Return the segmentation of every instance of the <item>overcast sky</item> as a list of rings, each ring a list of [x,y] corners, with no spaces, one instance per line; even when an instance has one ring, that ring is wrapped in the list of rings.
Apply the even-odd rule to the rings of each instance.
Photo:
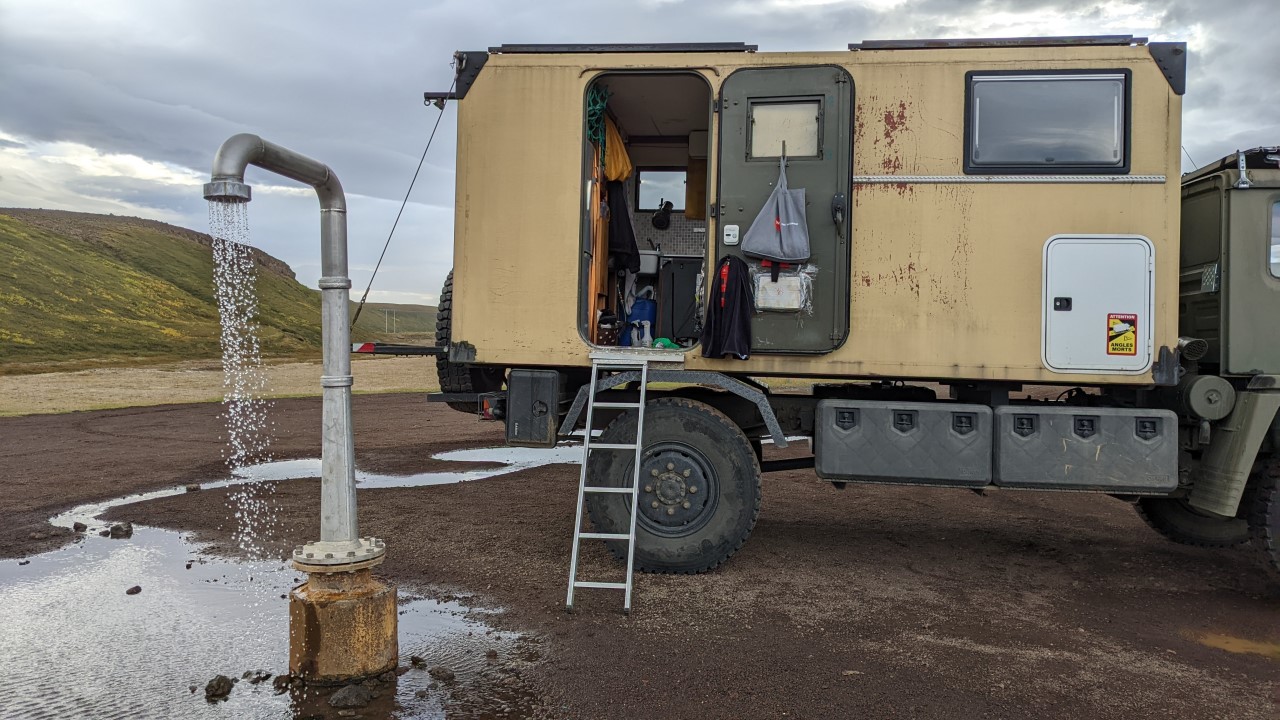
[[[452,51],[526,42],[608,42],[747,41],[766,51],[811,49],[838,50],[863,39],[1100,34],[1129,34],[1190,43],[1188,91],[1184,99],[1184,146],[1199,165],[1238,149],[1280,143],[1280,0],[661,0],[390,2],[103,0],[0,0],[0,207],[38,207],[143,216],[207,231],[207,208],[199,193],[217,146],[229,135],[247,130],[322,160],[336,169],[349,195],[353,297],[363,291],[438,111],[422,104],[422,91],[448,89]],[[371,296],[377,301],[433,303],[451,263],[455,114],[449,107]],[[255,188],[249,216],[255,245],[284,260],[313,288],[318,274],[318,215],[313,193],[252,169],[248,180]]]

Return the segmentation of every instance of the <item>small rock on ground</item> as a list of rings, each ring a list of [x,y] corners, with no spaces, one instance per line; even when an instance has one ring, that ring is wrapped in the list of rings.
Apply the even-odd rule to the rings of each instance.
[[[19,566],[24,566],[30,564],[30,560],[20,560],[18,563]]]
[[[289,675],[280,675],[275,677],[272,681],[273,688],[276,694],[281,694],[287,691],[295,679]]]
[[[413,654],[410,658],[410,663],[415,667],[424,667],[426,663],[425,659],[421,657]]]
[[[252,684],[258,684],[272,678],[272,673],[261,670],[255,670],[253,671],[246,671],[241,677]]]
[[[103,530],[98,533],[101,537],[109,537],[110,535],[110,531],[108,530]]]
[[[201,486],[198,484],[189,484],[185,486],[185,492],[195,492],[201,490]]]
[[[437,665],[428,670],[428,674],[432,677],[443,682],[452,682],[455,678],[455,673],[446,667]]]
[[[113,539],[127,539],[131,537],[133,533],[133,527],[131,522],[125,522],[114,524],[109,528],[109,537]]]
[[[33,532],[29,534],[29,540],[42,540],[46,537],[44,533],[37,532]]]
[[[224,675],[217,675],[206,684],[205,691],[205,696],[208,701],[216,701],[224,699],[229,695],[234,686],[233,681],[228,677]]]
[[[139,586],[135,585],[127,589],[126,592],[127,595],[134,595],[139,594],[143,589]]]
[[[337,708],[356,708],[365,707],[371,701],[372,696],[369,690],[359,685],[348,685],[335,692],[329,699],[329,706]]]
[[[85,523],[77,521],[73,523],[73,529],[75,532],[82,533],[86,531],[88,527]]]
[[[378,676],[378,680],[384,683],[390,683],[395,681],[397,677],[397,673],[392,671],[388,671]]]
[[[490,660],[496,660],[498,656],[498,652],[494,649],[490,649],[486,651],[486,658]]]

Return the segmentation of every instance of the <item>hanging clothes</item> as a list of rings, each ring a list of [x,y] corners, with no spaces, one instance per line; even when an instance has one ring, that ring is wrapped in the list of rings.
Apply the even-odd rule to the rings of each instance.
[[[617,126],[609,116],[605,115],[605,127],[606,139],[604,145],[605,176],[608,181],[624,181],[630,177],[634,167]]]
[[[700,339],[703,357],[718,358],[729,356],[742,360],[749,358],[751,341],[750,324],[754,306],[748,267],[742,260],[734,256],[726,256],[717,263],[715,274],[711,278],[711,285],[703,332]]]
[[[606,185],[607,201],[609,213],[608,232],[609,254],[615,271],[626,270],[636,274],[640,268],[640,254],[626,199],[627,195],[624,184],[618,181],[608,181]]]

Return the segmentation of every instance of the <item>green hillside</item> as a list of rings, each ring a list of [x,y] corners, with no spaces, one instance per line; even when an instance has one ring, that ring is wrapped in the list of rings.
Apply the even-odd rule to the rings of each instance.
[[[219,326],[212,281],[210,236],[163,223],[135,218],[52,211],[0,209],[0,372],[37,372],[53,361],[98,365],[219,357]],[[265,356],[316,356],[320,348],[319,293],[298,283],[288,265],[255,249],[262,347]],[[354,339],[428,343],[434,326],[435,307],[417,305],[367,304],[353,335]],[[398,333],[383,332],[393,310]]]

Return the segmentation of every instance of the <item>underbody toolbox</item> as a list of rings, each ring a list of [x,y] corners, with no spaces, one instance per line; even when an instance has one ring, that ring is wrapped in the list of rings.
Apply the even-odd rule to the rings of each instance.
[[[551,447],[555,445],[559,415],[558,411],[560,396],[560,373],[552,370],[516,369],[511,372],[508,381],[507,406],[507,444],[528,447]]]
[[[978,487],[989,485],[992,477],[992,411],[986,405],[829,399],[819,402],[814,440],[815,468],[820,478],[832,480],[870,480]]]
[[[1002,487],[1071,490],[1098,490],[1117,493],[1166,494],[1178,486],[1178,422],[1176,414],[1169,410],[1119,408],[1006,406],[996,409],[996,484]]]

